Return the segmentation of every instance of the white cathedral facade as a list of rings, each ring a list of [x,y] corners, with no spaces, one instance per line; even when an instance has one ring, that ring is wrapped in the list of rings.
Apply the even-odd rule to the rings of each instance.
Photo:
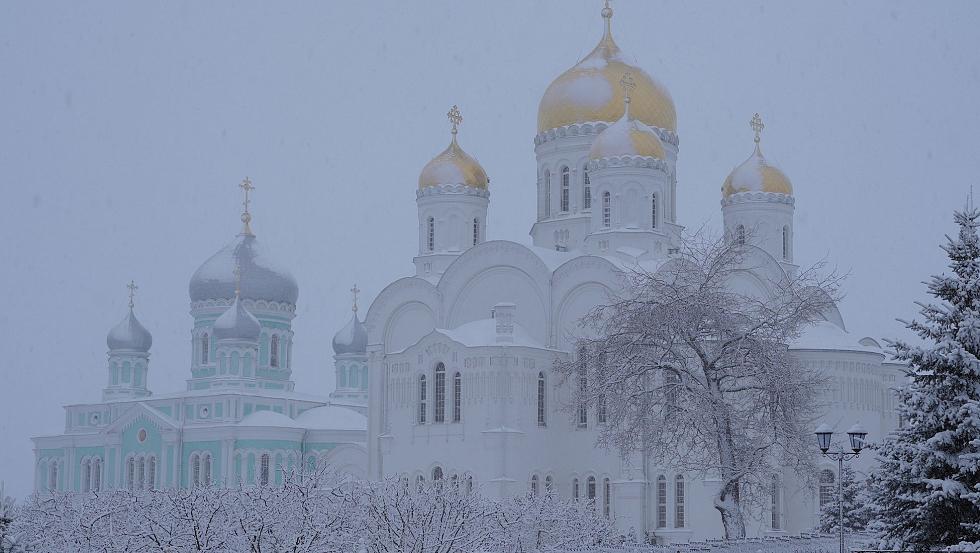
[[[611,32],[612,9],[603,8],[604,35],[593,51],[551,83],[540,102],[535,146],[537,215],[529,244],[488,240],[490,189],[486,171],[457,144],[458,110],[451,110],[452,134],[449,146],[422,169],[416,192],[419,225],[414,274],[394,281],[376,296],[362,323],[356,313],[334,339],[336,388],[330,398],[299,394],[291,377],[292,321],[298,296],[297,282],[262,250],[250,228],[246,202],[243,233],[199,268],[190,283],[192,363],[186,391],[154,395],[145,387],[151,339],[131,310],[109,336],[108,382],[102,402],[67,406],[65,432],[35,439],[37,490],[86,490],[113,487],[189,486],[203,482],[275,485],[283,471],[328,463],[359,478],[404,478],[414,483],[448,478],[493,497],[545,492],[592,502],[624,532],[647,533],[666,543],[718,537],[724,533],[712,500],[717,482],[712,475],[677,472],[645,458],[626,465],[618,453],[595,447],[603,420],[591,410],[573,418],[565,409],[573,395],[551,372],[554,361],[572,356],[581,317],[621,289],[624,274],[637,266],[652,270],[671,256],[683,230],[676,220],[678,138],[674,105],[667,90],[619,51]],[[897,425],[892,390],[902,374],[873,339],[850,335],[836,309],[789,346],[799,360],[830,378],[824,421],[840,431],[859,421],[875,440]],[[726,234],[751,248],[753,267],[738,284],[761,293],[794,271],[793,188],[789,178],[764,157],[760,148],[761,120],[754,118],[755,150],[722,181],[721,206]],[[816,486],[801,485],[790,470],[774,475],[770,501],[747,521],[750,534],[793,533],[811,529],[838,476],[836,464],[820,459]],[[872,459],[863,454],[855,467],[864,471]]]

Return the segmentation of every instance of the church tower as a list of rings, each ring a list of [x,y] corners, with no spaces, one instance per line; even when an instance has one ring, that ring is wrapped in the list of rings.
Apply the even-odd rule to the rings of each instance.
[[[103,391],[103,402],[116,399],[145,397],[151,395],[146,382],[148,366],[149,350],[152,344],[152,336],[134,315],[134,298],[137,287],[132,280],[129,285],[129,312],[121,322],[111,329],[107,337],[108,353],[108,368],[109,372],[108,385]]]
[[[761,134],[765,124],[757,112],[751,120],[750,125],[754,132],[755,147],[752,155],[729,174],[722,187],[722,211],[726,236],[737,242],[752,244],[764,250],[780,263],[793,265],[793,231],[794,201],[792,184],[786,175],[763,156],[760,146]]]
[[[213,322],[212,329],[215,343],[216,373],[210,379],[210,388],[254,388],[261,384],[257,372],[257,364],[259,349],[259,343],[262,327],[257,318],[249,312],[242,301],[240,288],[241,272],[240,268],[236,268],[236,275],[239,280],[232,305],[219,317]]]
[[[543,95],[538,108],[538,133],[534,139],[537,168],[537,219],[530,232],[535,246],[564,251],[581,250],[588,234],[593,231],[593,216],[601,207],[594,186],[590,166],[590,151],[597,136],[624,115],[625,93],[620,83],[626,73],[630,73],[634,82],[630,108],[632,119],[649,127],[660,138],[665,179],[659,210],[664,223],[675,223],[676,169],[678,143],[675,108],[668,90],[626,56],[613,39],[611,28],[613,13],[607,2],[601,13],[604,23],[604,33],[599,43],[588,55],[552,82]]]
[[[485,240],[489,199],[488,178],[482,166],[459,146],[457,139],[458,126],[463,121],[458,107],[454,105],[447,115],[451,124],[452,137],[449,146],[426,165],[419,176],[417,195],[417,202],[419,218],[419,250],[415,262],[418,276],[440,275],[455,258],[468,248]]]
[[[335,389],[329,396],[332,404],[348,406],[363,414],[367,413],[368,380],[367,357],[367,347],[368,335],[365,326],[359,319],[358,312],[357,295],[360,291],[355,284],[351,291],[353,295],[352,315],[350,322],[333,336],[332,345],[334,351]]]

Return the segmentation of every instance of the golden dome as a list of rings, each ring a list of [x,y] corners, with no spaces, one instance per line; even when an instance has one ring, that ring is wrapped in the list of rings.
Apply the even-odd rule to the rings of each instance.
[[[610,27],[612,11],[609,7],[603,9],[602,15],[605,20],[605,31],[601,41],[592,52],[550,84],[540,102],[538,114],[538,133],[575,123],[602,121],[609,122],[618,120],[623,112],[624,92],[618,85],[625,73],[632,72],[637,85],[632,94],[632,110],[635,118],[649,125],[676,132],[676,114],[673,102],[668,91],[640,68],[628,63],[623,54],[612,38]]]
[[[663,145],[657,133],[650,127],[632,117],[631,110],[632,94],[626,101],[627,107],[623,115],[618,121],[601,132],[594,141],[589,153],[589,158],[593,160],[603,158],[623,156],[637,156],[652,157],[663,160],[665,156]]]
[[[771,164],[764,158],[759,145],[761,131],[764,127],[758,113],[752,118],[751,127],[756,131],[754,152],[747,160],[732,170],[722,186],[722,194],[724,198],[740,192],[766,192],[792,195],[793,191],[791,181],[781,170]]]
[[[454,185],[461,184],[480,189],[487,189],[489,180],[482,166],[459,146],[456,139],[457,126],[463,120],[456,105],[448,114],[452,126],[452,139],[450,145],[442,152],[425,165],[419,177],[419,189],[434,186],[449,184]]]

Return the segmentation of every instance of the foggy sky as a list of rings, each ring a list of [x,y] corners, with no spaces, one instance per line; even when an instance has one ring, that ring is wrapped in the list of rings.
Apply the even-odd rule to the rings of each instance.
[[[394,278],[410,274],[417,246],[415,192],[419,170],[450,140],[444,112],[457,103],[464,114],[459,143],[480,161],[492,179],[487,238],[526,242],[536,212],[533,143],[538,102],[548,83],[590,51],[601,37],[600,0],[511,1],[502,2],[7,2],[0,4],[0,319],[0,478],[15,497],[32,490],[33,458],[30,436],[61,433],[65,404],[98,400],[107,380],[105,333],[125,315],[129,279],[137,281],[136,314],[153,335],[148,386],[158,394],[183,389],[189,375],[191,322],[186,284],[197,267],[239,232],[240,180],[248,174],[254,180],[253,230],[297,278],[300,289],[295,328],[294,375],[298,391],[326,395],[332,388],[331,336],[350,317],[350,287],[357,282],[365,305]],[[859,336],[908,337],[896,317],[911,318],[925,278],[946,266],[939,244],[980,171],[979,150],[980,4],[971,2],[647,2],[614,2],[613,33],[622,50],[670,90],[679,113],[678,222],[690,228],[720,223],[720,187],[728,172],[753,151],[749,119],[756,110],[764,117],[763,152],[793,180],[796,200],[795,258],[803,266],[823,258],[849,275],[842,310],[848,329]]]

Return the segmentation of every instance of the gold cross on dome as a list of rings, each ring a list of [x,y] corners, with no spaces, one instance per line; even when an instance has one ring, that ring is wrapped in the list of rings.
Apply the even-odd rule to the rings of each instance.
[[[129,290],[129,307],[132,309],[134,306],[134,300],[135,292],[138,288],[134,281],[130,280],[132,281],[126,286]]]
[[[251,191],[256,190],[248,176],[238,186],[244,191],[243,208],[241,219],[244,225],[243,232],[245,234],[251,234],[250,224],[251,216],[249,212],[250,194]]]
[[[630,95],[631,91],[635,88],[636,84],[632,76],[631,72],[625,72],[623,76],[620,81],[620,83],[624,90],[625,96],[627,103],[630,99]]]
[[[760,143],[760,133],[764,130],[765,126],[759,113],[755,113],[750,122],[750,126],[756,134],[754,139],[756,143]]]
[[[452,133],[453,135],[457,134],[457,129],[463,120],[461,113],[457,105],[453,105],[447,114],[447,116],[452,126]]]
[[[358,311],[357,298],[358,294],[362,291],[354,284],[353,288],[349,290],[353,293],[353,302],[352,311],[356,313]]]

